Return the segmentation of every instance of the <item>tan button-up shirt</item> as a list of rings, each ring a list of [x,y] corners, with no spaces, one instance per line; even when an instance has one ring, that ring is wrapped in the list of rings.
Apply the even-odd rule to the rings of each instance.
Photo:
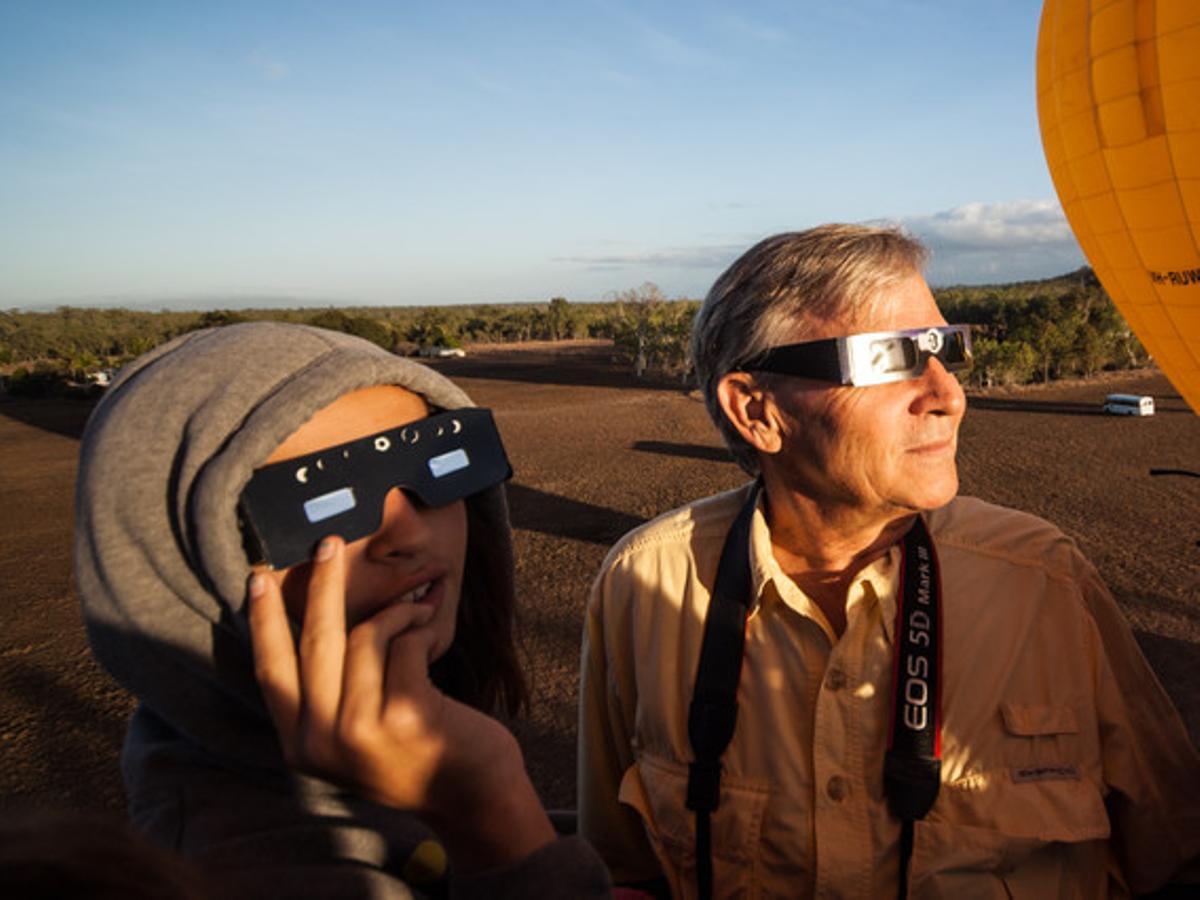
[[[909,892],[912,897],[1104,897],[1151,889],[1200,856],[1200,758],[1097,573],[1066,536],[1039,518],[962,497],[925,517],[938,552],[943,590],[942,785],[936,804],[916,827]],[[715,896],[858,898],[895,897],[898,885],[900,824],[887,810],[882,773],[889,726],[900,550],[897,546],[857,574],[846,599],[847,627],[839,640],[819,608],[778,568],[761,506],[752,525],[750,556],[754,600],[747,624],[736,733],[723,758],[720,804],[712,819]],[[686,725],[709,598],[726,533],[748,493],[741,489],[690,504],[635,530],[612,549],[595,583],[588,607],[583,655],[579,758],[580,826],[622,884],[665,875],[676,897],[695,896],[694,814],[683,806],[690,750]]]

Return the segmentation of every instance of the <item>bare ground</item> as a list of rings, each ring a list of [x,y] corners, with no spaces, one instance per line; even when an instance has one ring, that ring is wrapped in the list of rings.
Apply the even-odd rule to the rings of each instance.
[[[725,452],[699,400],[673,384],[636,382],[611,362],[609,347],[600,341],[474,348],[467,358],[434,363],[481,403],[494,409],[515,469],[510,487],[527,667],[535,694],[529,719],[515,724],[536,784],[549,806],[573,806],[575,706],[581,616],[588,586],[609,545],[633,526],[688,500],[739,484],[744,478]],[[961,439],[962,492],[1043,515],[1076,539],[1110,586],[1198,744],[1200,735],[1200,478],[1149,475],[1151,467],[1200,470],[1200,420],[1157,372],[1138,372],[1102,379],[972,396]],[[80,432],[91,406],[81,401],[1,399],[0,404],[0,703],[0,809],[21,805],[121,808],[117,755],[131,701],[90,658],[70,583],[71,501]],[[1113,390],[1153,394],[1160,414],[1148,419],[1115,419],[1098,413],[1104,394]]]

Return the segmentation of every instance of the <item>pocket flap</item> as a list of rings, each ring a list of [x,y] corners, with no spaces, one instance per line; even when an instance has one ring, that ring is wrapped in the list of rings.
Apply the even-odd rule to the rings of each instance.
[[[652,840],[660,842],[685,861],[692,862],[695,848],[695,813],[686,808],[687,767],[680,764],[643,755],[623,776],[618,795],[619,801],[635,809],[641,815]],[[721,781],[719,805],[711,818],[713,856],[745,861],[753,859],[757,851],[762,819],[769,791],[767,786],[743,782],[725,775]]]
[[[1068,706],[1036,705],[1022,705],[1005,702],[1001,704],[1001,711],[1007,732],[1020,736],[1030,736],[1079,733],[1079,728],[1074,710]]]
[[[653,819],[650,804],[636,764],[629,767],[623,774],[618,791],[618,801],[635,809],[644,820],[649,821]]]

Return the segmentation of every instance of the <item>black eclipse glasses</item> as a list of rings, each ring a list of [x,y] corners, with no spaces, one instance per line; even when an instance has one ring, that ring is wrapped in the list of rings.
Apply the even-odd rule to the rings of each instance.
[[[957,371],[970,367],[972,359],[970,325],[946,325],[927,328],[857,334],[774,347],[738,367],[742,371],[763,371],[831,382],[840,385],[869,386],[917,378],[924,373],[928,359],[935,356],[948,371]]]
[[[251,562],[266,562],[273,568],[282,569],[310,559],[317,543],[325,536],[335,533],[348,542],[370,535],[380,528],[385,498],[392,488],[400,487],[431,507],[443,506],[503,482],[513,474],[490,410],[479,408],[465,408],[442,413],[309,454],[256,469],[239,499],[239,515]]]

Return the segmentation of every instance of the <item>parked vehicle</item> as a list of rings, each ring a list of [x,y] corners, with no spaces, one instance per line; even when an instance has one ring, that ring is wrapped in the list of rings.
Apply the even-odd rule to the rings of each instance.
[[[112,369],[103,369],[98,371],[86,374],[88,382],[104,387],[109,387],[116,372]]]
[[[454,348],[442,346],[427,346],[419,348],[418,355],[422,357],[439,358],[463,358],[466,354],[462,348]]]
[[[1115,415],[1150,416],[1155,414],[1154,397],[1143,395],[1121,394],[1109,394],[1106,398],[1103,408],[1104,413]]]

